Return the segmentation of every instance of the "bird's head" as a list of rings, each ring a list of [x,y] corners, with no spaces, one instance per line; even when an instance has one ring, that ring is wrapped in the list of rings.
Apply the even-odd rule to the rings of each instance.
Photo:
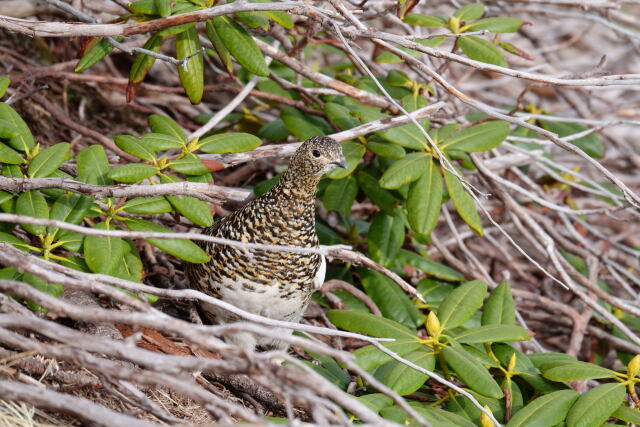
[[[297,150],[292,158],[291,165],[293,167],[301,168],[317,176],[321,176],[337,167],[347,168],[346,161],[343,154],[341,145],[333,139],[329,137],[320,136],[311,138],[304,142]]]

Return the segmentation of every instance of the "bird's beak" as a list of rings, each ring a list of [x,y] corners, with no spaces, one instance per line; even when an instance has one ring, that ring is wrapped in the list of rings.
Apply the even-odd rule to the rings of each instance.
[[[331,164],[333,164],[340,167],[344,169],[347,169],[347,166],[346,159],[342,156],[339,161],[334,162]]]

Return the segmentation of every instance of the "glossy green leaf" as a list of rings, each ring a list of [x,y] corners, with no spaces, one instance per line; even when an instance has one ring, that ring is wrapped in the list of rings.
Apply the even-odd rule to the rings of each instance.
[[[384,131],[374,132],[374,134],[388,141],[410,149],[418,150],[422,150],[428,145],[424,136],[414,124],[408,124],[392,128]],[[378,113],[361,112],[360,114],[362,122],[366,123],[383,118],[388,117],[387,115]]]
[[[196,224],[206,227],[213,225],[213,217],[211,213],[211,206],[207,203],[194,197],[186,196],[165,196],[178,212]],[[165,175],[161,177],[161,183],[179,182],[179,180]]]
[[[146,239],[148,242],[162,250],[176,257],[192,263],[201,263],[209,261],[209,256],[202,249],[193,242],[189,240],[179,239],[155,239]],[[170,233],[171,230],[150,221],[139,219],[128,219],[126,222],[127,227],[133,231],[142,231],[165,232]]]
[[[356,350],[352,353],[355,358],[357,364],[364,369],[368,370],[381,365],[393,359],[372,345],[367,345]],[[380,344],[386,348],[400,356],[425,348],[421,343],[417,341],[415,337],[410,338],[398,338],[392,342],[384,342]]]
[[[204,86],[204,64],[198,32],[195,26],[176,35],[176,58],[180,60],[189,58],[185,64],[177,65],[178,72],[181,83],[191,103],[196,104],[200,103],[203,94]]]
[[[154,152],[149,146],[145,144],[140,140],[130,135],[119,135],[114,137],[115,144],[124,151],[146,161],[152,161],[156,159],[156,156]]]
[[[109,172],[109,177],[116,181],[126,183],[137,183],[156,174],[157,171],[155,167],[145,164],[125,164],[127,165],[120,166],[113,169]]]
[[[350,175],[355,170],[366,151],[365,147],[362,144],[355,142],[348,141],[341,144],[343,153],[347,164],[347,168],[337,168],[326,174],[326,177],[333,179],[341,179]]]
[[[258,147],[262,144],[261,140],[255,136],[247,133],[222,133],[208,136],[199,140],[200,146],[199,150],[208,153],[237,153],[252,150]]]
[[[492,291],[490,296],[485,304],[482,315],[482,325],[515,325],[515,306],[512,295],[510,285],[507,283],[502,283]]]
[[[464,275],[457,271],[451,268],[437,262],[431,260],[413,252],[404,249],[400,249],[397,259],[401,263],[410,265],[420,270],[430,276],[449,281],[461,281],[465,280]]]
[[[0,98],[1,98],[5,95],[8,88],[9,88],[10,82],[10,78],[7,76],[0,76]]]
[[[159,14],[157,7],[156,0],[139,0],[133,2],[128,5],[129,8],[132,12],[140,14],[157,15]]]
[[[397,322],[412,328],[423,322],[424,317],[407,296],[398,286],[394,281],[378,272],[362,270],[360,273],[361,282],[365,291],[378,307],[385,318],[391,319]]]
[[[266,31],[269,29],[270,25],[268,18],[260,11],[256,11],[254,12],[239,12],[235,13],[235,17],[240,21],[246,26],[253,29],[258,28],[263,29],[261,30]]]
[[[419,26],[431,28],[447,27],[447,22],[446,18],[439,16],[434,16],[416,13],[410,13],[403,19],[406,24]]]
[[[13,138],[19,135],[20,133],[16,127],[11,123],[6,120],[0,120],[0,138],[3,139],[8,139]]]
[[[456,335],[456,340],[461,343],[469,343],[467,344],[494,342],[506,342],[527,340],[531,338],[530,333],[525,329],[521,327],[513,325],[508,325],[492,324],[473,328]]]
[[[173,171],[181,173],[188,175],[201,175],[210,171],[204,164],[199,157],[193,154],[188,154],[180,160],[171,161],[170,167]]]
[[[163,134],[164,133],[148,133],[139,139],[139,143],[149,150],[154,151],[163,151],[177,148],[181,148],[184,144],[181,139],[176,136]]]
[[[564,420],[570,408],[580,395],[572,390],[562,390],[547,394],[537,398],[528,404],[513,416],[506,427],[551,427],[556,425]]]
[[[45,219],[49,219],[49,208],[45,199],[38,191],[27,191],[29,192],[24,192],[19,195],[16,202],[16,214],[37,218]],[[32,235],[43,235],[45,232],[45,226],[41,225],[35,225],[21,224],[21,227]]]
[[[442,351],[447,363],[467,386],[481,395],[498,399],[504,396],[499,386],[486,368],[478,363],[473,357],[460,348],[455,348],[451,346],[444,346]]]
[[[33,178],[38,177],[45,177],[49,175],[65,162],[64,161],[68,159],[70,155],[70,143],[58,143],[39,152],[31,161],[29,165],[28,172],[29,176]]]
[[[455,11],[454,16],[461,21],[469,21],[479,19],[484,13],[484,5],[481,3],[472,3],[474,4],[469,4],[462,7]]]
[[[92,272],[103,274],[111,274],[117,268],[118,268],[126,249],[126,245],[122,238],[116,237],[105,237],[89,235],[84,238],[84,248],[85,262]],[[113,226],[108,226],[103,222],[95,225],[93,228],[103,230],[114,230]]]
[[[448,427],[452,426],[461,427],[476,427],[473,423],[464,417],[454,413],[446,411],[442,409],[433,407],[416,407],[415,410],[429,423],[431,427]]]
[[[129,77],[129,81],[133,83],[138,83],[143,80],[153,65],[156,59],[155,57],[142,53],[137,54],[131,67]],[[144,49],[154,52],[159,52],[163,42],[163,37],[156,34],[148,39],[146,43],[143,46]],[[161,0],[166,1],[168,0]]]
[[[615,371],[590,363],[577,361],[573,362],[563,363],[562,365],[553,367],[546,369],[549,364],[543,365],[541,369],[544,377],[553,381],[572,381],[592,379],[615,378]]]
[[[369,335],[375,337],[417,340],[418,338],[414,328],[410,328],[392,320],[368,313],[358,311],[336,310],[331,310],[327,312],[328,319],[336,326],[342,329]]]
[[[417,152],[409,154],[403,158],[394,162],[384,173],[380,179],[380,184],[382,188],[391,189],[396,189],[405,184],[413,182],[419,179],[422,175],[431,170],[433,162],[431,156],[422,152]]]
[[[376,378],[401,396],[404,396],[415,392],[423,385],[428,378],[426,374],[421,373],[405,364],[395,360],[393,360],[379,367],[376,373]],[[425,369],[430,371],[434,369],[436,358],[434,354],[425,350],[413,352],[403,356],[407,360]]]
[[[221,16],[213,18],[215,30],[225,46],[236,60],[245,68],[252,73],[261,76],[268,76],[269,70],[262,53],[250,35],[239,24],[229,17],[225,16]]]
[[[207,37],[211,42],[218,56],[218,57],[228,73],[233,73],[233,64],[231,55],[229,51],[225,46],[215,29],[214,21],[211,19],[206,22],[205,28]]]
[[[542,353],[534,353],[527,355],[528,358],[535,367],[539,369],[541,367],[546,364],[562,362],[565,363],[570,362],[572,363],[578,361],[575,357],[564,353],[552,352],[546,352]]]
[[[478,213],[474,200],[465,190],[457,177],[445,170],[443,170],[446,185],[453,204],[461,218],[479,235],[482,236],[483,232],[482,222]]]
[[[605,146],[603,141],[599,135],[595,133],[590,134],[585,136],[568,142],[582,149],[585,153],[594,158],[602,158],[604,155]],[[585,131],[587,128],[582,125],[575,123],[552,122],[552,121],[541,120],[541,126],[546,129],[557,134],[561,138]]]
[[[369,256],[375,261],[386,266],[392,264],[395,260],[396,256],[404,241],[404,220],[399,216],[389,215],[383,212],[379,212],[374,218],[368,232],[368,248]]]
[[[23,273],[21,279],[23,281],[29,284],[36,289],[44,293],[56,298],[61,297],[64,291],[64,286],[56,284],[49,283],[37,276],[31,273]],[[33,307],[30,303],[29,305]]]
[[[162,134],[167,135],[186,143],[187,141],[187,136],[185,132],[174,120],[169,117],[162,115],[157,114],[153,114],[148,117],[148,122],[149,126],[154,133]]]
[[[380,187],[378,180],[368,173],[363,171],[361,171],[355,175],[360,188],[369,199],[386,213],[392,215],[394,214],[394,205],[396,198],[388,191]]]
[[[77,73],[84,71],[97,63],[107,56],[115,47],[106,39],[102,39],[90,48],[83,56],[78,62],[74,70]],[[117,41],[121,42],[124,39],[120,37]]]
[[[156,197],[138,197],[128,200],[123,207],[126,212],[134,214],[157,214],[171,212],[173,209],[168,200],[162,196],[158,196]]]
[[[400,159],[406,156],[406,152],[403,147],[392,143],[387,142],[369,141],[367,144],[367,149],[381,157],[392,159]]]
[[[345,216],[349,214],[352,205],[358,192],[358,184],[356,180],[352,175],[345,178],[331,181],[327,186],[324,192],[323,199],[323,204],[327,210],[333,210],[341,213]]]
[[[162,17],[166,17],[170,15],[171,15],[171,0],[154,0],[155,2],[155,8],[160,16]]]
[[[35,145],[33,137],[27,125],[14,109],[5,103],[0,103],[0,120],[3,120],[11,124],[19,133],[18,135],[7,140],[10,146],[19,151],[25,151],[28,149],[32,149]]]
[[[486,40],[475,36],[465,36],[458,38],[457,43],[463,52],[470,58],[482,62],[505,67],[507,66],[503,53],[497,46]]]
[[[341,130],[346,130],[350,129],[359,125],[358,120],[352,116],[349,109],[342,105],[330,102],[327,102],[324,107],[324,112],[329,120],[338,126]]]
[[[566,421],[567,427],[599,427],[620,407],[626,394],[626,389],[624,384],[618,383],[608,383],[596,387],[581,395],[572,407],[567,416]]]
[[[406,207],[408,215],[408,219],[411,229],[416,233],[423,236],[428,237],[437,225],[441,206],[443,190],[443,185],[441,173],[433,158],[428,158],[425,166],[425,170],[421,176],[411,184],[407,198]]]
[[[27,243],[19,238],[9,233],[1,232],[0,233],[0,243],[8,243],[12,245],[18,249],[25,250],[25,245],[26,247]],[[4,270],[0,270],[1,271],[5,270],[7,269],[2,269]]]
[[[76,157],[77,169],[78,175],[85,175],[91,172],[95,172],[101,174],[107,174],[110,170],[110,166],[104,148],[99,145],[92,145],[81,150]]]
[[[62,221],[73,224],[80,224],[87,215],[88,215],[93,204],[93,200],[89,197],[74,193],[66,193],[55,201],[51,208],[50,215],[50,219]],[[49,227],[49,232],[52,232],[57,228],[53,227]]]
[[[442,151],[454,150],[458,150],[466,152],[480,152],[489,150],[498,147],[505,139],[509,133],[509,123],[504,121],[492,120],[462,130],[453,134],[440,142],[439,147]]]
[[[636,424],[640,424],[640,408],[633,409],[628,407],[623,404],[611,415],[620,420],[630,423]]]
[[[0,162],[7,164],[15,164],[15,165],[24,163],[23,157],[17,152],[11,148],[1,143],[0,144]]]
[[[272,20],[280,25],[284,28],[289,29],[293,28],[294,24],[293,20],[286,12],[280,11],[264,11],[262,12]]]
[[[388,407],[393,405],[393,400],[389,397],[381,393],[373,393],[359,396],[356,399],[365,405],[375,413],[379,413],[381,409]]]
[[[281,107],[281,118],[288,130],[299,139],[303,141],[315,136],[323,136],[327,134],[326,130],[318,124],[313,122],[310,117],[309,117],[299,110],[292,107]]]
[[[473,316],[474,313],[482,306],[483,300],[487,290],[487,284],[478,280],[474,280],[463,284],[459,286],[446,297],[439,306],[437,312],[438,318],[442,326],[446,329],[452,329],[462,325]]]
[[[468,25],[467,31],[482,31],[484,30],[496,33],[508,33],[517,32],[523,24],[522,20],[516,18],[506,17],[492,17],[478,20]]]

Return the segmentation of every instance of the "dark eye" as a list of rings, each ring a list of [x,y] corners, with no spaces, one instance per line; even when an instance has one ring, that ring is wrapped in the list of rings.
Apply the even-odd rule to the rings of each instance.
[[[315,149],[311,151],[313,152],[312,153],[313,157],[318,158],[322,155],[321,154],[319,150]]]

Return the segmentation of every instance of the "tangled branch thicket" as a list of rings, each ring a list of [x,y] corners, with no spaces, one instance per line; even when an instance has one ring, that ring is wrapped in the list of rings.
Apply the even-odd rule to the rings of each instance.
[[[524,0],[512,1],[326,0],[219,4],[206,0],[43,1],[0,1],[0,47],[1,89],[6,95],[0,109],[0,275],[0,425],[132,425],[307,421],[323,425],[371,424],[462,425],[521,425],[534,401],[538,425],[600,425],[609,419],[638,423],[640,354],[640,146],[636,136],[640,120],[640,2],[633,0]],[[205,255],[188,239],[279,251],[320,252],[333,261],[326,280],[300,325],[263,318],[187,288],[183,261],[202,262]],[[321,249],[282,247],[221,240],[193,232],[267,190],[302,139],[327,134],[343,144],[349,170],[335,171],[320,184],[318,216]],[[226,343],[223,338],[241,330],[290,342],[290,351],[249,352]],[[244,321],[225,325],[202,325],[194,307],[201,301],[235,312]],[[295,329],[293,336],[279,334],[280,327]],[[481,313],[487,286],[492,292]]]

